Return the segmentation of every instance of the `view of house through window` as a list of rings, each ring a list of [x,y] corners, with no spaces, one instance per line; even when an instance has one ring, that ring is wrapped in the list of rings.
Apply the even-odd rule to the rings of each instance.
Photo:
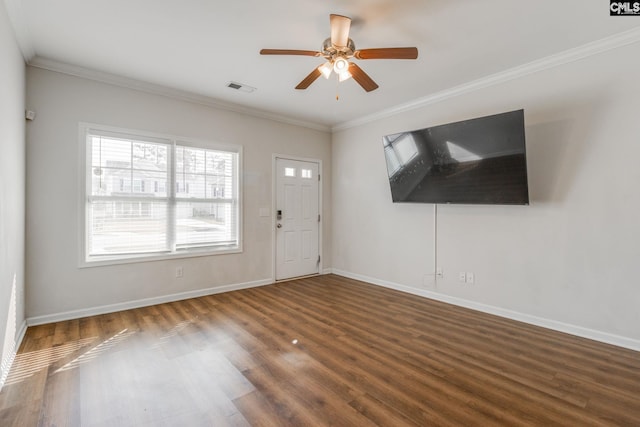
[[[175,140],[123,134],[92,128],[86,131],[87,171],[85,234],[85,261],[95,261],[155,255],[186,253],[191,250],[226,251],[239,249],[239,150],[219,149],[212,147],[190,146]]]

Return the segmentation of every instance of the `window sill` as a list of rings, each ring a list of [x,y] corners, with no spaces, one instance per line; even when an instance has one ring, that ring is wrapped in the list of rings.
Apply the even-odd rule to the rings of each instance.
[[[126,257],[106,256],[95,256],[88,260],[81,260],[77,268],[86,268],[125,264],[152,262],[169,260],[209,256],[213,256],[242,253],[242,248],[238,246],[228,247],[229,248],[211,250],[210,248],[193,249],[187,250],[182,250],[171,253],[149,254],[131,255]]]

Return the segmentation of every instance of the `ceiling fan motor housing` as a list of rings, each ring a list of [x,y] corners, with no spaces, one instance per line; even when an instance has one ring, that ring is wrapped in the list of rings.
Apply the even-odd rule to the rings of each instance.
[[[332,61],[339,57],[349,58],[353,57],[356,50],[353,40],[349,38],[348,41],[347,46],[337,46],[332,43],[330,38],[327,38],[323,43],[322,50],[322,54],[327,60]]]

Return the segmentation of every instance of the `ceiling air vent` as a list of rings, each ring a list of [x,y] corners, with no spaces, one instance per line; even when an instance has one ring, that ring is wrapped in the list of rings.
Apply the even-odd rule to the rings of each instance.
[[[250,93],[256,90],[256,88],[240,83],[231,81],[226,84],[227,87],[237,90],[245,92]]]

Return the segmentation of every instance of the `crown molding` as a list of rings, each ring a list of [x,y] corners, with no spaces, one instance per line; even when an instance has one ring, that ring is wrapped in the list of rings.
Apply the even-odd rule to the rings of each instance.
[[[22,12],[20,0],[5,0],[18,42],[27,63],[31,66],[101,82],[207,106],[324,132],[336,132],[363,125],[440,102],[455,97],[573,62],[618,48],[640,42],[640,28],[629,30],[518,66],[472,81],[368,115],[332,126],[328,126],[289,117],[218,100],[214,98],[164,86],[60,62],[36,56],[30,41],[26,25],[19,25],[25,21],[20,19]]]
[[[503,83],[528,75],[536,73],[556,67],[625,46],[636,43],[640,41],[640,28],[626,31],[555,54],[500,72],[447,89],[379,112],[342,123],[332,127],[332,132],[344,130],[366,124],[430,105],[458,96],[485,88]]]
[[[29,32],[23,12],[23,2],[20,0],[4,0],[5,5],[10,22],[19,48],[26,63],[27,63],[35,57],[35,49],[33,45],[31,36]]]
[[[324,132],[331,132],[331,127],[272,113],[262,110],[247,107],[232,103],[221,101],[214,98],[139,80],[73,65],[37,56],[27,63],[34,67],[82,78],[131,89],[215,108],[251,116]]]

